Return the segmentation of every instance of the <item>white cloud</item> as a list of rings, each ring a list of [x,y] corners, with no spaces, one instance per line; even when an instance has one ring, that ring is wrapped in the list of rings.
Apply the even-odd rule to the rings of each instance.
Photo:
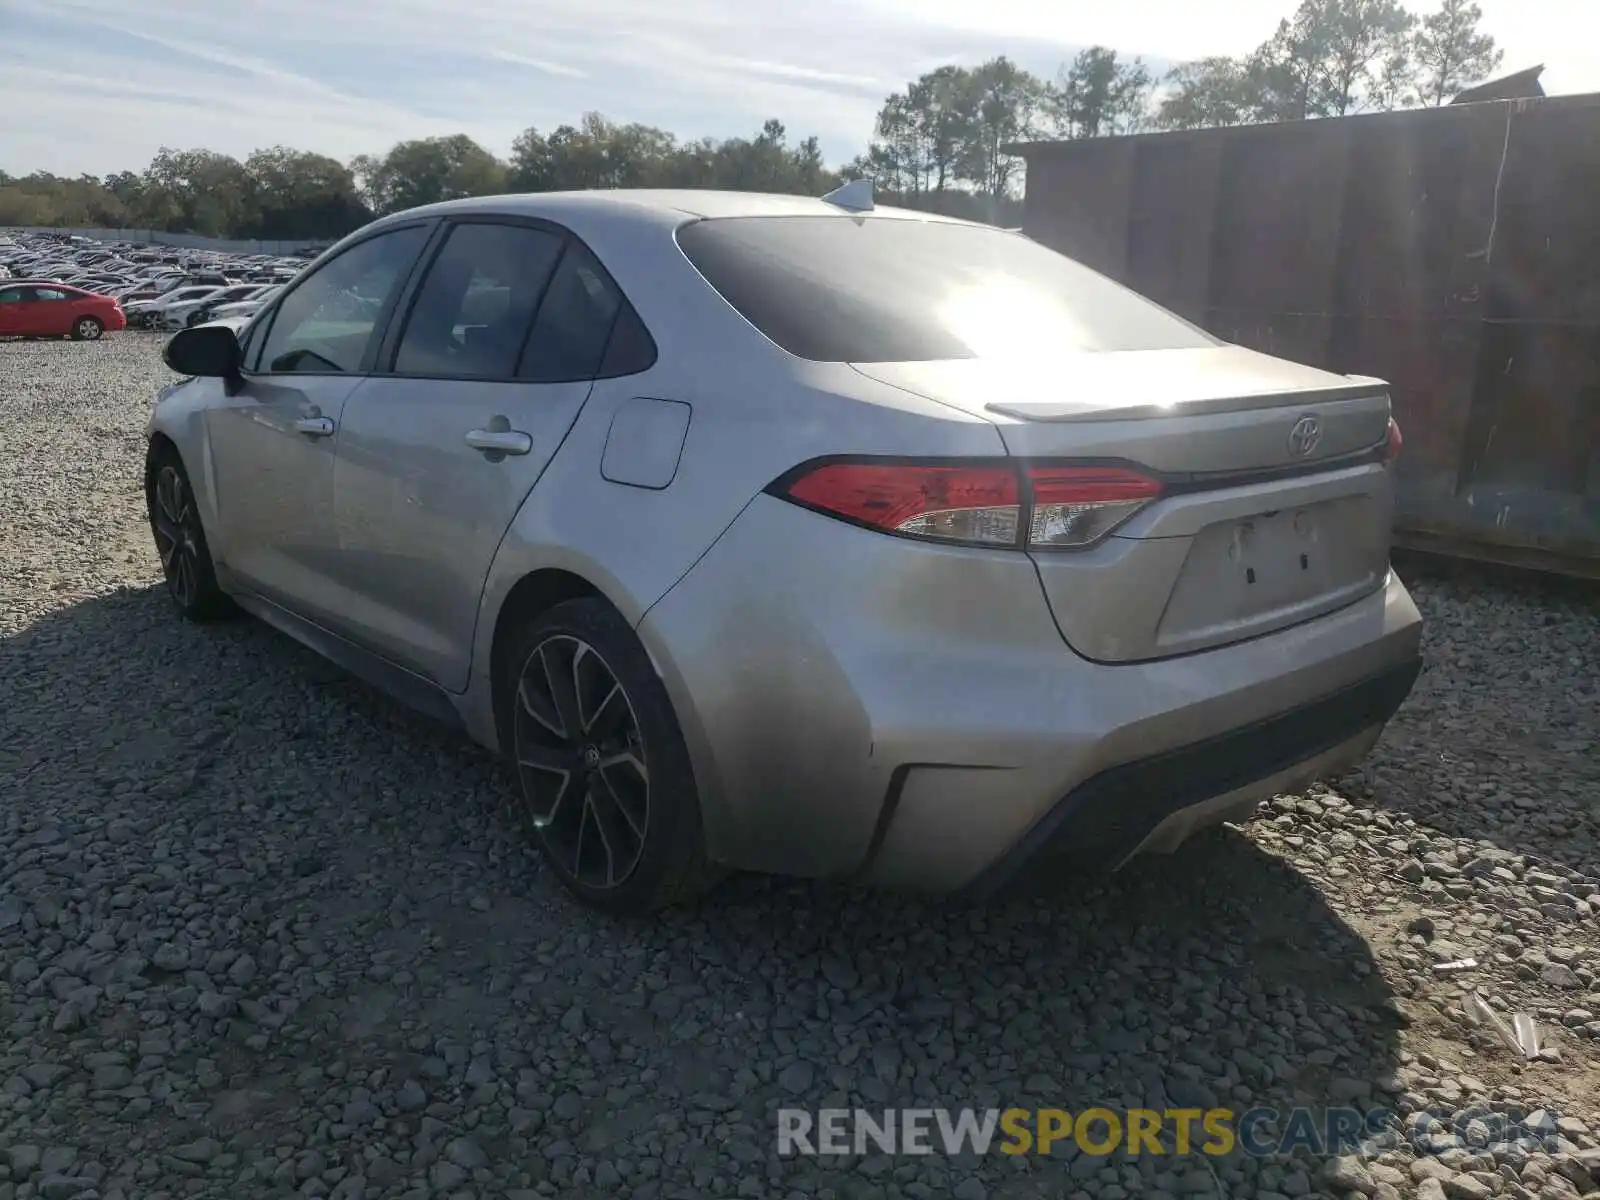
[[[1294,0],[1230,0],[1223,6],[1185,0],[1120,0],[1116,4],[1063,5],[1057,0],[813,0],[799,6],[759,0],[543,0],[518,6],[483,0],[344,0],[256,0],[248,5],[182,0],[0,0],[0,169],[103,172],[143,166],[161,145],[202,146],[236,154],[279,142],[347,157],[382,150],[401,138],[464,131],[502,154],[521,128],[573,122],[586,110],[662,126],[684,137],[749,135],[769,116],[783,119],[794,136],[817,133],[831,159],[845,158],[864,144],[881,97],[932,66],[1004,53],[1049,75],[1080,45],[1100,43],[1160,61],[1246,51],[1265,37]],[[1508,71],[1543,61],[1550,91],[1600,90],[1600,5],[1592,0],[1481,0],[1487,29],[1504,45]]]
[[[491,56],[497,60],[513,64],[527,66],[548,74],[567,78],[582,79],[589,77],[589,73],[579,68],[565,64],[521,55],[499,50],[490,51]]]

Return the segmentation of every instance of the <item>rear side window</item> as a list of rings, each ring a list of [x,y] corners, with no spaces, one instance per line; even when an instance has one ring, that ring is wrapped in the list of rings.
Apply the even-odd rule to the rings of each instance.
[[[639,373],[649,369],[656,362],[657,350],[653,338],[632,306],[624,301],[614,323],[603,361],[598,374],[603,378],[616,378]]]
[[[466,224],[455,227],[429,269],[407,321],[394,364],[396,373],[461,378],[510,379],[563,247],[563,238],[548,231],[519,225]]]
[[[569,242],[540,308],[518,370],[518,377],[529,382],[553,383],[593,378],[599,373],[615,319],[626,301],[592,253],[577,242]]]
[[[679,229],[678,246],[712,287],[766,337],[791,354],[814,361],[883,362],[981,358],[1051,359],[1064,353],[1205,347],[1219,344],[1209,335],[1119,284],[1023,236],[988,227],[884,217],[787,217],[708,218]]]

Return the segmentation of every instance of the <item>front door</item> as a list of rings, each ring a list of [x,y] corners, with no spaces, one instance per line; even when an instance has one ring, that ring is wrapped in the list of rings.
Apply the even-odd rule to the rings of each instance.
[[[289,291],[252,340],[242,385],[224,404],[206,410],[207,429],[219,519],[220,557],[246,588],[311,620],[325,624],[337,616],[337,593],[327,583],[338,541],[333,511],[334,457],[346,402],[362,380],[393,304],[428,239],[429,226],[420,224],[381,233],[344,251]]]
[[[6,287],[0,284],[0,336],[18,335],[25,332],[24,313],[32,289],[19,286]]]
[[[350,589],[348,636],[454,692],[466,688],[479,603],[489,568],[506,530],[573,425],[590,391],[622,299],[613,282],[583,245],[550,225],[477,221],[455,224],[424,277],[405,327],[390,343],[391,369],[374,373],[352,394],[344,410],[334,485],[342,578]]]

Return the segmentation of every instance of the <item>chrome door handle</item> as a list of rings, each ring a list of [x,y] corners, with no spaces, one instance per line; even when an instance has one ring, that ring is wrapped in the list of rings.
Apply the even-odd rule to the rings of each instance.
[[[306,417],[298,419],[294,422],[294,429],[299,433],[312,437],[324,437],[331,436],[335,431],[335,425],[331,419],[324,417]]]
[[[487,454],[510,455],[525,455],[531,452],[533,445],[533,438],[523,431],[474,429],[466,434],[465,441],[468,446]]]

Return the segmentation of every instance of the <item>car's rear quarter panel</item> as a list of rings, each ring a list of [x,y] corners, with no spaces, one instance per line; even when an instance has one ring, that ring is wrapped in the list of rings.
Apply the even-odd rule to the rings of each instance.
[[[487,681],[498,614],[518,580],[539,569],[569,570],[592,583],[635,625],[714,543],[761,490],[800,461],[835,453],[1001,455],[1005,450],[992,423],[862,377],[843,364],[811,364],[788,356],[761,337],[697,276],[660,229],[640,238],[632,222],[618,230],[572,223],[614,274],[658,343],[658,365],[638,375],[599,381],[548,469],[508,529],[486,583],[474,647],[474,731],[489,738]],[[599,468],[617,410],[635,397],[666,399],[690,405],[690,421],[676,475],[664,490],[606,481]]]

